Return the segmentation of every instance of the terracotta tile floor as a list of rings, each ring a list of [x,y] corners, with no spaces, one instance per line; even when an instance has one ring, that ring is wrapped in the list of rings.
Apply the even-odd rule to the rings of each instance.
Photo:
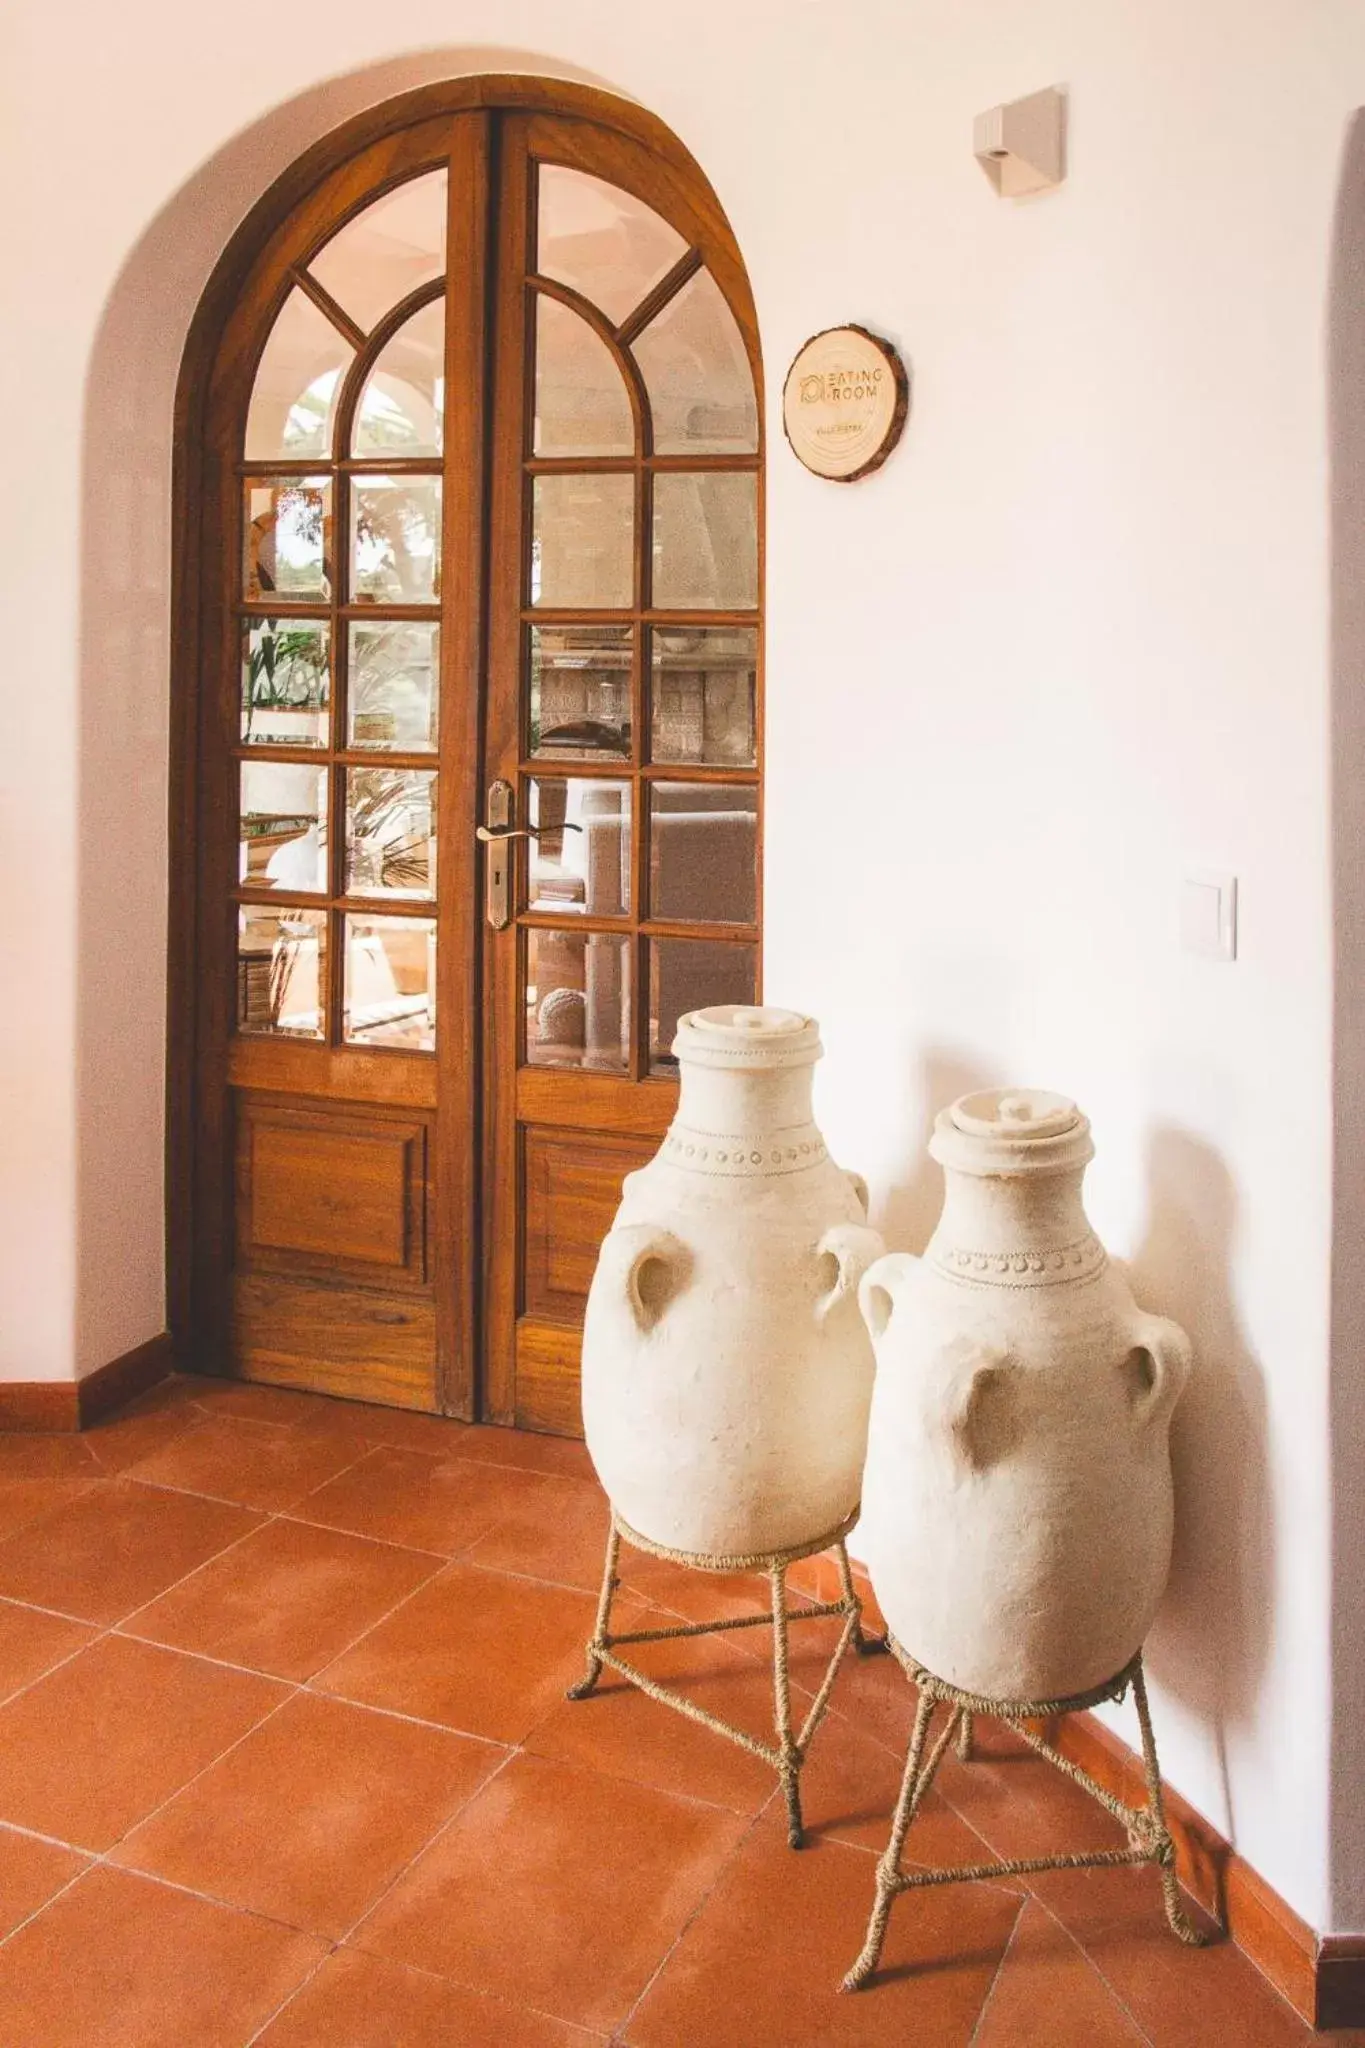
[[[834,1989],[860,1946],[914,1702],[890,1659],[847,1666],[805,1775],[810,1847],[790,1853],[770,1773],[751,1757],[607,1677],[593,1701],[566,1704],[592,1618],[606,1514],[581,1446],[220,1382],[178,1379],[83,1437],[0,1436],[0,2045],[12,2048],[551,2048],[607,2041],[643,2048],[799,2048],[914,2041],[926,2048],[1163,2048],[1206,2043],[1273,2048],[1314,2038],[1247,1960],[1227,1943],[1191,1954],[1166,1934],[1152,1872],[1097,1872],[929,1892],[897,1903],[877,1985],[852,1999]],[[925,1857],[961,1860],[1094,1829],[1092,1811],[1036,1758],[995,1755],[946,1771],[911,1839]],[[770,1732],[765,1632],[639,1650],[641,1663],[757,1733]],[[759,1581],[715,1582],[624,1551],[625,1605],[637,1626],[760,1605]],[[817,1684],[832,1624],[797,1630],[792,1667],[799,1686]],[[833,1589],[809,1566],[800,1581],[817,1598]]]

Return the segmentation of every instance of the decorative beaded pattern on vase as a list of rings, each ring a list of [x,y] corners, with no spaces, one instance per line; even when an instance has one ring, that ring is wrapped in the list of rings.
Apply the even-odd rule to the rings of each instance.
[[[933,1248],[931,1263],[946,1276],[974,1284],[1015,1290],[1094,1280],[1109,1264],[1104,1248],[1092,1233],[1062,1246],[1045,1249],[987,1252],[951,1247]]]
[[[666,1138],[659,1157],[680,1169],[714,1177],[741,1178],[765,1178],[798,1173],[824,1163],[828,1157],[827,1145],[808,1125],[804,1130],[752,1135],[703,1132],[675,1124]]]

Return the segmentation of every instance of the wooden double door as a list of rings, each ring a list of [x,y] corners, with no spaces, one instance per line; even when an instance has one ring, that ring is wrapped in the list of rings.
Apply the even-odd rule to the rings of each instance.
[[[577,99],[565,110],[521,86],[521,104],[407,105],[290,194],[239,264],[183,426],[194,438],[184,578],[192,584],[192,778],[181,842],[194,879],[178,980],[195,1047],[184,1121],[184,1334],[190,1363],[277,1384],[569,1433],[578,1431],[578,1337],[591,1268],[626,1174],[655,1150],[676,1102],[671,1042],[678,1014],[704,1003],[756,999],[759,967],[761,429],[756,335],[746,277],[715,197],[682,150]]]

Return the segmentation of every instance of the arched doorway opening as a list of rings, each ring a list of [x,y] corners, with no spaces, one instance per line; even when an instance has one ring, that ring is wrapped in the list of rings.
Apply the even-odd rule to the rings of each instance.
[[[256,208],[219,268],[196,323],[182,379],[176,685],[182,704],[173,876],[174,1243],[189,1362],[254,1379],[540,1428],[576,1430],[578,1329],[593,1259],[625,1174],[653,1151],[673,1112],[670,1038],[681,1010],[759,992],[762,462],[759,356],[752,301],[734,240],[705,178],[669,131],[625,101],[545,81],[476,79],[424,90],[367,115],[314,151]]]

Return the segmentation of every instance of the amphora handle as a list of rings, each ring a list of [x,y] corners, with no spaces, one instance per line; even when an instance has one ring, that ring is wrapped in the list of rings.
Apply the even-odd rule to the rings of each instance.
[[[903,1252],[892,1252],[880,1257],[863,1273],[858,1291],[859,1307],[868,1330],[874,1341],[880,1338],[889,1327],[903,1291],[921,1262],[914,1255]]]
[[[953,1337],[923,1360],[923,1396],[927,1404],[926,1421],[945,1439],[959,1473],[981,1473],[1005,1457],[1014,1446],[1019,1426],[1014,1362],[1006,1351],[965,1337]],[[894,1322],[920,1261],[911,1254],[896,1251],[876,1261],[864,1275],[859,1292],[859,1307],[874,1342],[883,1338]]]
[[[1138,1311],[1130,1332],[1131,1342],[1120,1366],[1128,1393],[1132,1418],[1138,1429],[1148,1431],[1168,1421],[1187,1383],[1192,1361],[1192,1348],[1188,1336],[1174,1321]]]
[[[610,1302],[625,1305],[637,1329],[645,1335],[655,1328],[672,1300],[682,1291],[691,1269],[691,1252],[681,1239],[660,1226],[645,1223],[615,1226],[601,1246],[593,1289],[602,1288]]]
[[[1021,1426],[1017,1365],[1006,1350],[965,1337],[952,1338],[934,1355],[929,1372],[938,1392],[931,1396],[936,1410],[934,1419],[946,1437],[961,1472],[981,1474],[1005,1459],[1017,1443]]]
[[[867,1269],[883,1255],[883,1241],[878,1232],[864,1224],[836,1224],[825,1232],[816,1249],[822,1263],[832,1262],[834,1269],[833,1282],[816,1303],[816,1318],[821,1325],[838,1306],[856,1294]]]

